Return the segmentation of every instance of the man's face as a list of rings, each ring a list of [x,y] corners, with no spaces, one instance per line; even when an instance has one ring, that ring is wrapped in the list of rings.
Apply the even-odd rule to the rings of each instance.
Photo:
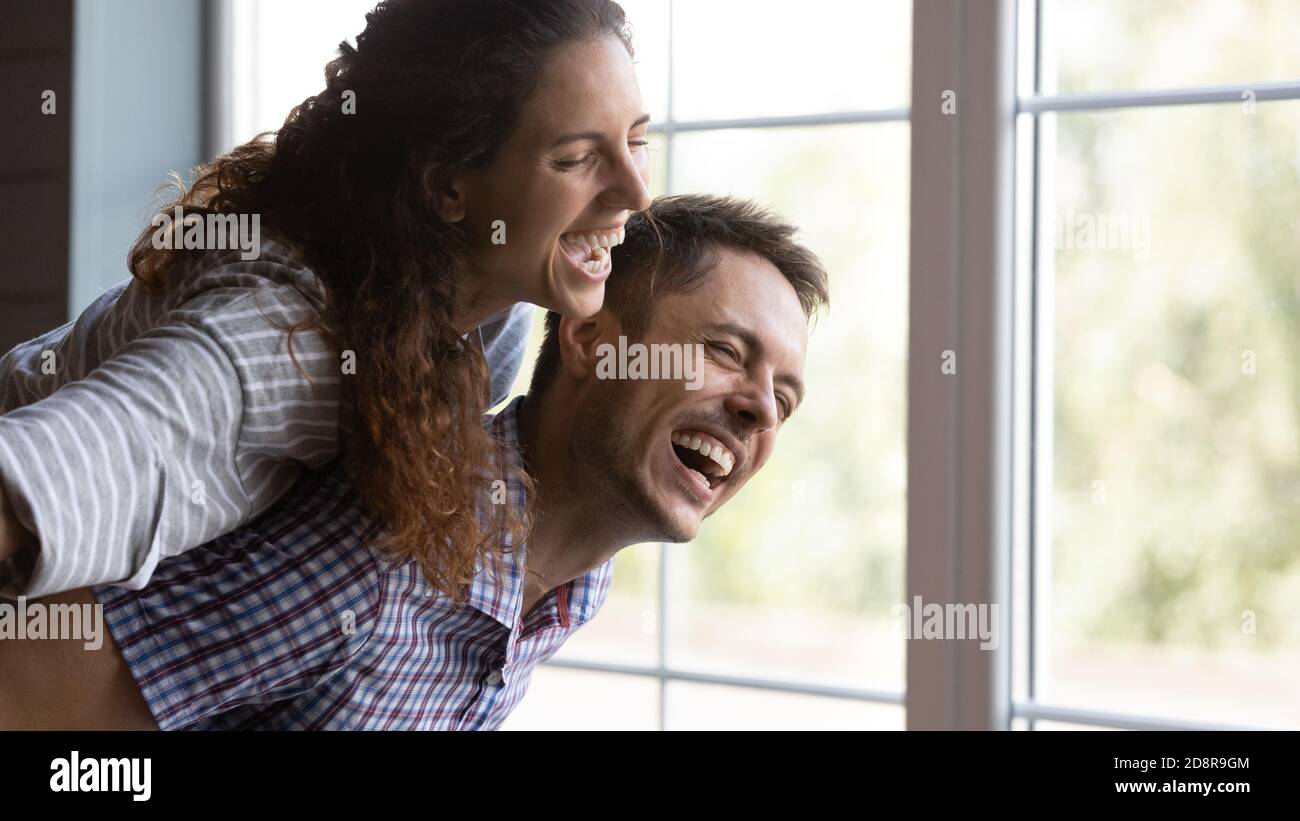
[[[649,325],[640,343],[682,345],[694,361],[700,344],[704,354],[694,381],[700,388],[687,390],[688,379],[599,379],[594,372],[580,390],[570,454],[588,481],[599,484],[614,504],[609,515],[622,516],[638,541],[688,541],[696,535],[700,522],[730,499],[769,459],[782,423],[802,401],[808,322],[792,285],[771,262],[749,252],[723,248],[717,265],[693,292],[663,295],[653,306]],[[622,333],[616,321],[606,325],[606,335]],[[618,338],[603,338],[599,341],[617,346]]]

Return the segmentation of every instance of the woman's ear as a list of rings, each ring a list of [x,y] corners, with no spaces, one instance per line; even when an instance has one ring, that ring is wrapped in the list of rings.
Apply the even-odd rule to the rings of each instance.
[[[431,198],[435,209],[445,222],[454,223],[462,221],[466,215],[464,191],[461,177],[438,164],[430,163],[425,168],[422,181],[425,193]]]
[[[617,317],[607,309],[603,308],[594,315],[584,318],[562,317],[558,327],[560,355],[563,372],[580,382],[594,373],[601,358],[608,354],[603,346],[607,345],[616,350],[618,336],[621,331],[621,324]]]

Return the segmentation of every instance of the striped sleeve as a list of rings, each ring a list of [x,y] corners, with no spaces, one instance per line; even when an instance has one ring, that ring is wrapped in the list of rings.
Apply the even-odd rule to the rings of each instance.
[[[294,366],[283,327],[307,318],[315,307],[289,285],[270,284],[260,287],[211,289],[173,309],[84,377],[66,384],[43,399],[0,416],[0,477],[19,520],[39,537],[40,549],[27,578],[5,578],[0,595],[36,597],[106,582],[137,590],[145,586],[158,562],[231,531],[272,504],[294,483],[303,465],[317,468],[337,456],[340,371],[337,355],[314,330],[293,335]]]
[[[498,406],[506,400],[521,368],[528,343],[534,312],[539,309],[528,303],[517,303],[506,310],[484,322],[480,327],[484,355],[490,370],[491,380],[491,398],[490,407]]]

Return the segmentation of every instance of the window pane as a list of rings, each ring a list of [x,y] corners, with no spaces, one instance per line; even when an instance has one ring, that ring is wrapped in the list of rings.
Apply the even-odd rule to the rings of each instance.
[[[648,144],[645,149],[649,152],[650,168],[650,178],[651,195],[656,197],[667,193],[668,187],[667,176],[668,172],[667,153],[668,139],[661,133],[652,133],[648,135]]]
[[[667,730],[903,730],[906,722],[902,706],[746,688],[669,681],[667,685]]]
[[[1044,0],[1045,71],[1053,74],[1061,92],[1096,90],[1158,88],[1300,80],[1300,0],[1178,0]]]
[[[669,26],[669,3],[664,0],[617,0],[623,9],[632,32],[634,51],[634,63],[642,95],[653,122],[658,123],[667,118]]]
[[[1051,600],[1035,611],[1052,617],[1041,629],[1051,648],[1046,689],[1037,700],[1193,720],[1300,727],[1300,507],[1300,299],[1296,263],[1300,231],[1300,102],[1261,103],[1252,115],[1236,105],[1165,108],[1056,116],[1055,210],[1046,225],[1056,244],[1053,539]]]
[[[690,0],[673,4],[674,120],[693,120],[782,115],[905,107],[910,97],[911,3],[903,0],[804,0],[793,7],[785,0]]]
[[[658,680],[647,677],[565,669],[544,664],[535,669],[527,693],[502,725],[500,730],[625,730],[650,731],[658,729]]]
[[[889,613],[903,599],[905,354],[907,303],[908,127],[904,122],[850,126],[695,133],[679,136],[674,152],[674,189],[736,194],[758,200],[801,227],[806,243],[821,256],[831,274],[832,308],[811,333],[807,363],[808,398],[783,430],[771,461],[726,507],[706,521],[695,543],[670,548],[670,665],[896,690],[903,689],[904,644]]]
[[[375,0],[277,0],[273,2],[237,0],[233,7],[234,87],[232,91],[232,114],[235,144],[242,143],[262,131],[280,129],[291,108],[325,88],[324,67],[337,53],[338,46],[344,39],[355,45],[355,38],[365,27],[365,14],[376,6]]]

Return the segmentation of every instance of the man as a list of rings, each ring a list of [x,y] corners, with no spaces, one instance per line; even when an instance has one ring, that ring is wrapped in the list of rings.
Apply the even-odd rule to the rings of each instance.
[[[363,510],[339,462],[305,478],[276,509],[229,535],[161,564],[151,584],[139,591],[96,587],[112,635],[108,655],[80,667],[80,684],[53,704],[35,681],[73,669],[64,652],[52,661],[0,657],[0,669],[22,667],[25,686],[0,687],[0,726],[80,725],[212,729],[495,729],[523,696],[533,669],[597,612],[607,596],[615,553],[628,545],[650,541],[686,541],[767,462],[782,424],[802,401],[808,321],[828,299],[826,274],[815,256],[792,240],[793,229],[742,200],[691,195],[663,198],[627,224],[601,312],[583,320],[550,316],[529,393],[489,420],[502,448],[501,477],[492,480],[493,503],[532,504],[534,519],[528,539],[517,546],[506,543],[475,577],[464,602],[457,604],[432,589],[414,564],[394,565],[366,544],[383,526]],[[610,352],[628,352],[629,344],[678,353],[677,372],[611,366]],[[525,466],[535,486],[530,500],[515,468]]]

